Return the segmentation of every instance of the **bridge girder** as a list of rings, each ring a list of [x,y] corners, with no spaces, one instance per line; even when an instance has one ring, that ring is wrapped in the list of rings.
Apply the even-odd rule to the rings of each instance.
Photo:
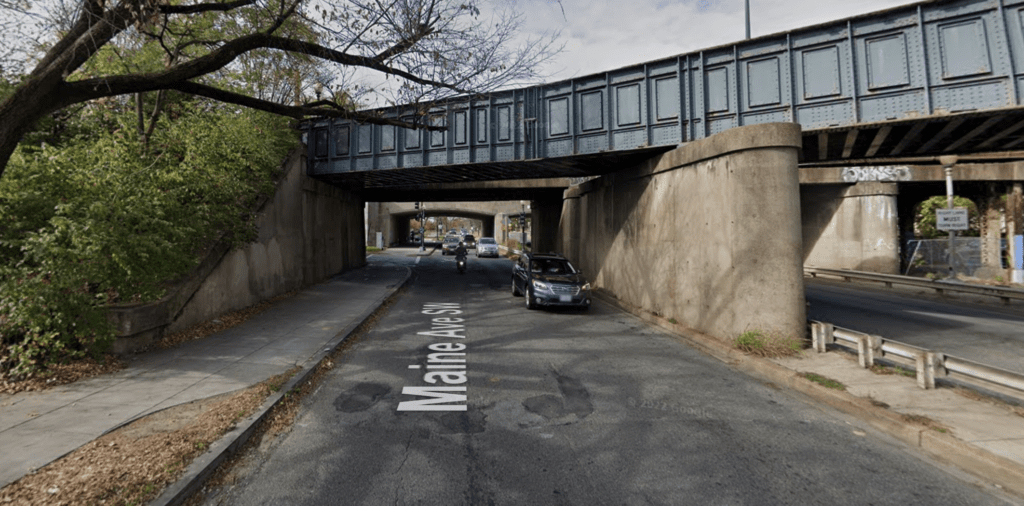
[[[441,131],[323,119],[307,122],[309,175],[331,183],[368,191],[425,184],[604,175],[637,164],[664,151],[740,127],[761,124],[795,122],[803,128],[800,164],[860,165],[890,163],[925,163],[942,155],[989,155],[1008,158],[1024,145],[1024,20],[1019,14],[1021,0],[964,0],[922,2],[561,81],[482,95],[457,97],[420,107],[399,106],[375,111],[384,119],[438,126]]]

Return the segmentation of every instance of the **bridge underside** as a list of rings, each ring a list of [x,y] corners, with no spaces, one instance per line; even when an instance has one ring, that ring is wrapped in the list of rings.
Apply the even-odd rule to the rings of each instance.
[[[996,161],[1020,159],[1020,150],[1024,144],[1024,108],[1007,109],[933,117],[911,120],[858,125],[803,131],[800,163],[824,166],[875,165],[917,163],[938,163],[938,157],[945,155],[959,155],[963,158]]]
[[[438,198],[425,198],[419,193],[410,198],[396,198],[395,192],[419,192],[425,189],[424,185],[498,181],[562,178],[577,178],[604,175],[641,162],[658,154],[674,149],[675,145],[562,157],[510,161],[444,165],[316,174],[311,176],[327,183],[350,188],[361,188],[369,201],[444,200],[518,200],[514,188],[479,188],[474,193],[467,188],[466,193],[453,197],[445,197],[442,190],[438,192]]]
[[[363,191],[362,196],[366,202],[485,202],[508,201],[530,201],[556,198],[560,200],[565,189],[569,186],[568,182],[561,187],[514,186],[506,187],[475,187],[471,185],[461,185],[457,188],[445,188],[443,183],[421,187],[405,187],[371,188]]]

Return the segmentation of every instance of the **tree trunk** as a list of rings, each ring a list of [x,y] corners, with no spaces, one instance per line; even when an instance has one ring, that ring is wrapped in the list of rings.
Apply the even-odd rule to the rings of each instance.
[[[0,172],[0,179],[14,151],[23,136],[33,128],[37,122],[48,114],[58,110],[67,104],[57,98],[62,82],[59,75],[29,78],[16,88],[14,93],[0,104]]]

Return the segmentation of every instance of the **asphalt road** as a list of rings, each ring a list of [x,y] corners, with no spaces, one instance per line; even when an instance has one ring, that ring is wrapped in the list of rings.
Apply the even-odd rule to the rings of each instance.
[[[372,330],[348,351],[318,389],[307,397],[291,432],[260,450],[232,484],[210,499],[208,504],[497,505],[582,504],[1006,504],[982,483],[920,456],[911,449],[833,410],[820,408],[775,386],[751,379],[626,314],[599,303],[588,311],[526,311],[523,300],[509,293],[510,261],[470,258],[468,274],[456,275],[453,258],[436,255],[418,261],[409,287]],[[441,404],[415,403],[428,397],[409,394],[407,388],[442,387],[452,398]],[[417,260],[393,249],[382,262],[411,263]]]
[[[848,283],[836,280],[805,278],[808,318],[922,347],[1024,374],[1024,314],[1019,303],[1009,307],[1001,306],[998,299],[989,298],[986,303],[973,302],[970,297],[936,296],[931,291],[922,289],[896,291],[883,288],[879,285]]]

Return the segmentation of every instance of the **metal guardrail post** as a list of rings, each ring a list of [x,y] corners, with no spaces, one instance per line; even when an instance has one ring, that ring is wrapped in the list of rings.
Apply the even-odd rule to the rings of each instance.
[[[834,331],[834,325],[830,323],[820,322],[814,321],[816,322],[812,322],[812,337],[814,350],[821,354],[827,351],[827,345],[835,342]]]
[[[936,377],[946,377],[949,373],[945,365],[945,354],[941,352],[934,352],[935,360],[935,373]]]
[[[879,351],[881,340],[880,336],[868,335],[864,334],[857,337],[859,362],[862,368],[871,368],[874,364],[875,351]]]
[[[918,386],[923,389],[935,389],[935,366],[936,355],[934,352],[926,351],[925,352],[917,353],[915,362],[917,374],[916,375]]]

